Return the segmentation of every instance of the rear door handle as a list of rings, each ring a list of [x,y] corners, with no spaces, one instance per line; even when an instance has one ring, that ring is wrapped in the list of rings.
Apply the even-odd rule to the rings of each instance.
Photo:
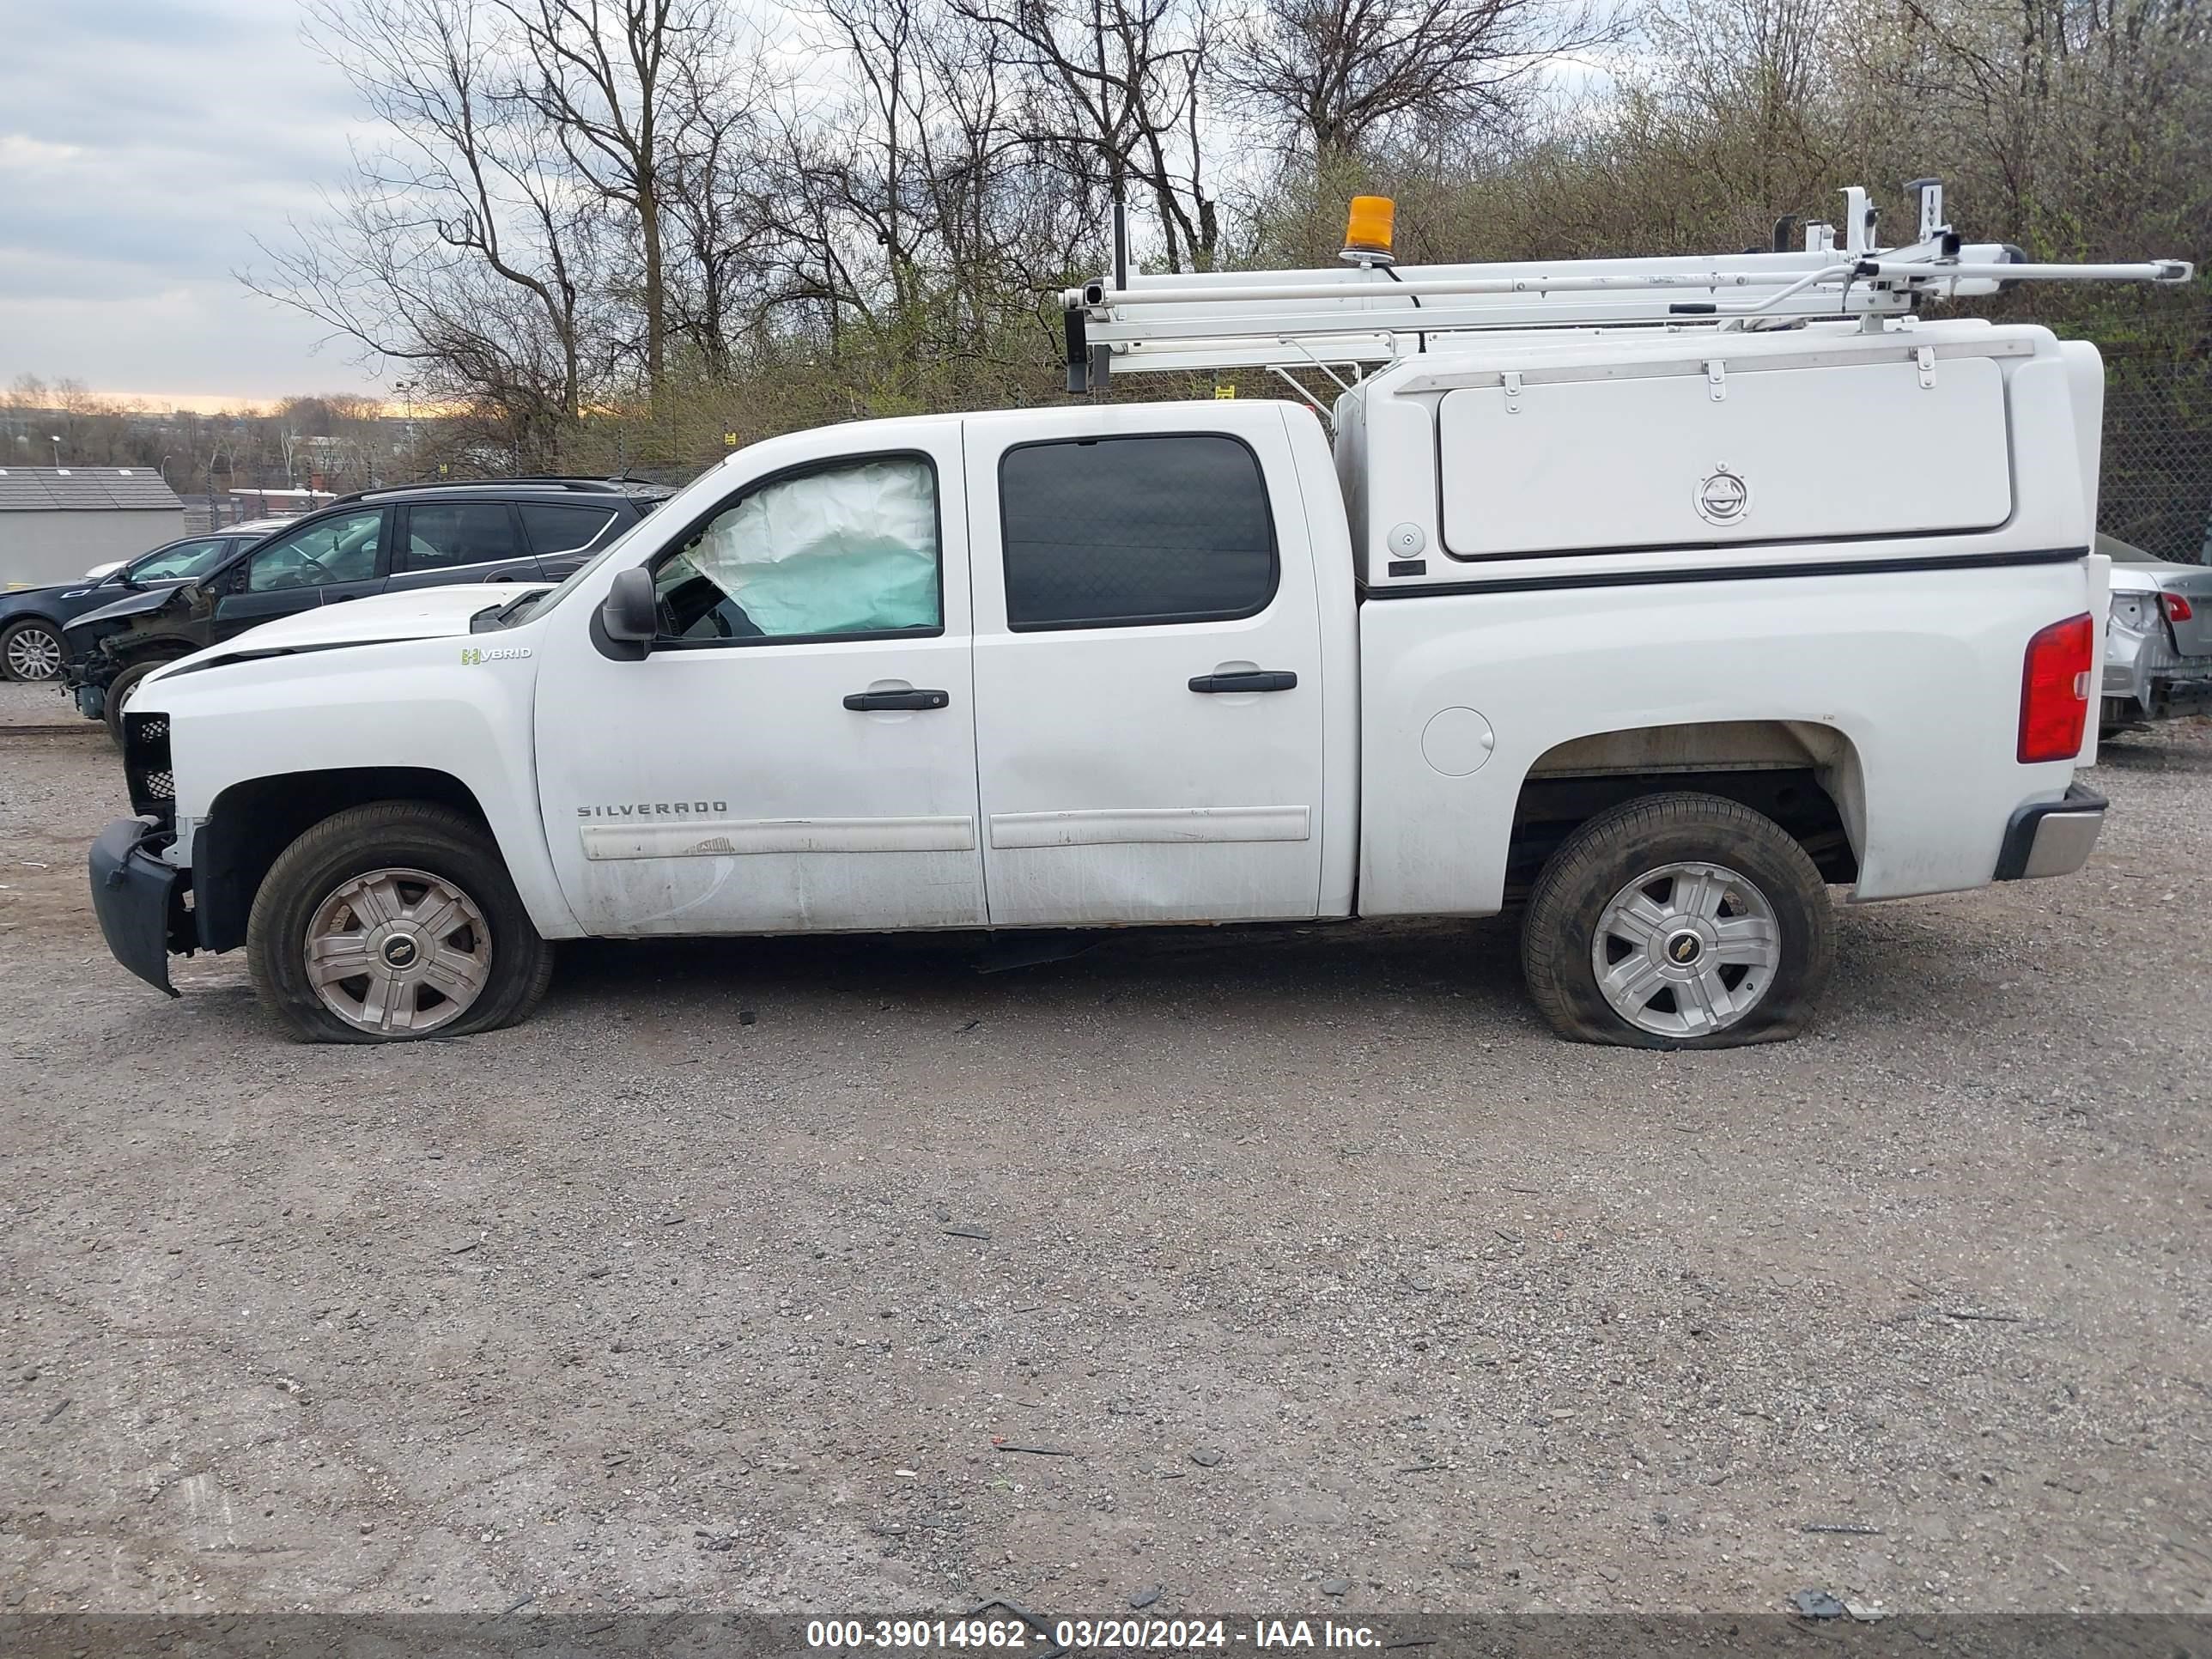
[[[842,701],[845,709],[859,712],[882,710],[934,710],[949,707],[949,694],[944,690],[916,690],[847,694]]]
[[[1292,690],[1298,684],[1296,672],[1287,671],[1248,671],[1202,675],[1188,679],[1188,688],[1192,692],[1207,694],[1268,692]]]

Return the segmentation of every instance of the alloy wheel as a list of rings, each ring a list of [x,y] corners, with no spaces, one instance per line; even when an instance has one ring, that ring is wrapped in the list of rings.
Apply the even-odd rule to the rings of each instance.
[[[319,905],[306,930],[304,951],[307,979],[325,1009],[356,1030],[384,1036],[424,1033],[460,1018],[483,993],[491,974],[492,941],[483,913],[467,895],[447,879],[419,869],[385,868],[353,877],[339,885]]]
[[[1600,915],[1592,942],[1592,963],[1599,988],[1616,1014],[1642,1030],[1668,1037],[1699,1037],[1726,1030],[1749,1014],[1771,987],[1782,958],[1781,940],[1773,907],[1756,885],[1737,872],[1718,864],[1686,861],[1662,865],[1635,878],[1619,890]]]
[[[8,640],[4,661],[10,678],[22,682],[45,682],[56,678],[61,672],[64,658],[62,642],[57,635],[44,627],[19,628]]]

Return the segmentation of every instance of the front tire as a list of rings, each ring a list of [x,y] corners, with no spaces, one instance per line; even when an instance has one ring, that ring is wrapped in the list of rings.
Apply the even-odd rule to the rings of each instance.
[[[533,1009],[550,983],[554,952],[532,926],[495,848],[477,823],[452,809],[416,802],[384,802],[342,811],[307,830],[277,858],[258,890],[249,917],[246,951],[252,979],[263,1004],[303,1041],[363,1043],[465,1035],[514,1024]]]
[[[1546,865],[1531,895],[1521,940],[1524,976],[1533,1000],[1559,1034],[1573,1041],[1664,1049],[1721,1048],[1789,1039],[1801,1033],[1832,968],[1833,945],[1830,904],[1820,872],[1798,843],[1771,819],[1723,797],[1680,792],[1642,798],[1600,814],[1573,833]]]
[[[150,674],[177,659],[160,658],[136,663],[122,670],[109,684],[105,694],[104,719],[112,742],[119,749],[124,746],[123,717],[126,701],[137,684]]]
[[[59,676],[67,659],[59,629],[40,617],[21,619],[0,633],[0,669],[8,679],[23,683],[48,683]]]

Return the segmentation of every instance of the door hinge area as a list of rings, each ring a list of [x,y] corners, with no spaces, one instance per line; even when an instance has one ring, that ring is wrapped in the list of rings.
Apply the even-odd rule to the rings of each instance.
[[[1923,389],[1932,389],[1936,385],[1936,360],[1934,349],[1930,346],[1923,345],[1917,348],[1915,354],[1919,385]]]
[[[1520,410],[1520,400],[1522,390],[1522,377],[1518,371],[1504,371],[1501,376],[1504,396],[1504,405],[1507,412],[1517,414]]]
[[[1721,360],[1708,360],[1705,365],[1706,380],[1711,400],[1716,402],[1724,401],[1727,396],[1725,365]]]

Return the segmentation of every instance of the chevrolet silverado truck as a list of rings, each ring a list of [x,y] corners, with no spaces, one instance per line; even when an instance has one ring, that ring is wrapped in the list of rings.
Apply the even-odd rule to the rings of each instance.
[[[445,586],[323,608],[251,631],[148,673],[122,714],[131,805],[90,851],[94,904],[116,958],[164,990],[170,954],[240,950],[266,1006],[300,1037],[360,1042],[476,1032],[520,1019],[545,992],[561,939],[854,931],[1076,929],[1522,914],[1519,954],[1534,1003],[1565,1037],[1651,1048],[1722,1047],[1792,1036],[1812,1016],[1832,958],[1831,889],[1856,904],[2074,872],[2088,858],[2106,807],[2075,775],[2093,756],[2109,563],[2093,551],[2102,376],[2095,350],[2032,325],[1924,319],[1920,304],[1998,268],[1938,237],[1902,256],[1814,243],[1802,254],[1384,273],[1373,263],[1298,277],[1109,278],[1070,296],[1071,378],[1202,362],[1352,364],[1327,404],[1218,398],[864,421],[775,438],[731,454],[554,588]]]

